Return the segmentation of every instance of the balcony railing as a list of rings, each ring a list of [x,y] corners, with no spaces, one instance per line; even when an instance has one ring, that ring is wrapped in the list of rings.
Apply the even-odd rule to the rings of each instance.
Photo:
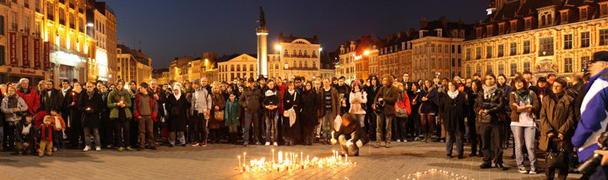
[[[318,70],[318,68],[314,67],[287,67],[289,68],[284,68],[284,70]]]

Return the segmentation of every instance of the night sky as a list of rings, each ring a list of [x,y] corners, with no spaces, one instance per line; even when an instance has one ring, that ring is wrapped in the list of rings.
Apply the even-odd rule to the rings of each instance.
[[[444,15],[450,21],[457,21],[461,19],[465,22],[469,23],[484,19],[489,0],[271,0],[116,0],[105,0],[117,15],[117,27],[118,41],[135,49],[141,48],[144,53],[153,57],[153,68],[166,68],[176,56],[191,56],[198,57],[203,52],[217,52],[218,56],[236,53],[256,53],[256,39],[255,32],[260,5],[264,8],[269,35],[269,53],[275,53],[273,46],[278,40],[279,34],[310,37],[318,33],[322,49],[332,51],[338,48],[340,43],[358,38],[362,35],[383,36],[412,28],[418,29],[421,18],[425,17],[429,20],[435,20]]]

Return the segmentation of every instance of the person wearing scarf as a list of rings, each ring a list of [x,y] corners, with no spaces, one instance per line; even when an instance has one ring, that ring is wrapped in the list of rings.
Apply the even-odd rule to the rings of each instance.
[[[484,161],[480,166],[481,169],[492,168],[492,163],[493,161],[496,167],[502,170],[508,170],[503,166],[502,155],[503,155],[501,141],[502,132],[501,128],[503,124],[499,116],[504,110],[505,102],[503,94],[503,91],[498,88],[496,82],[496,77],[492,74],[486,74],[482,91],[478,96],[475,104],[474,109],[479,118],[483,147]]]
[[[263,102],[262,106],[263,105],[265,110],[265,114],[266,132],[266,141],[265,145],[268,146],[272,143],[274,146],[278,146],[278,132],[279,134],[278,125],[278,109],[280,102],[279,98],[278,89],[275,85],[275,83],[272,79],[268,81],[267,89],[264,94]]]
[[[366,113],[365,126],[364,128],[370,138],[370,140],[375,140],[376,134],[376,116],[372,107],[373,107],[373,103],[366,103],[367,108],[366,109]],[[380,83],[377,76],[371,75],[368,79],[370,83],[365,90],[367,94],[367,99],[369,100],[373,100],[376,96],[378,92],[382,85]]]
[[[81,97],[82,92],[82,88],[81,83],[75,82],[73,86],[74,86],[71,94],[67,96],[68,100],[67,107],[70,113],[67,122],[67,133],[71,148],[81,148],[80,140],[84,141],[84,135],[83,128],[81,120],[82,116],[82,112],[78,108],[78,103]]]
[[[183,95],[182,91],[181,84],[176,84],[173,88],[173,94],[168,97],[166,104],[166,108],[168,111],[168,115],[167,113],[168,118],[170,137],[169,139],[170,147],[174,147],[176,144],[176,140],[179,140],[179,145],[184,146],[186,145],[186,140],[184,134],[186,127],[186,115],[188,111],[191,106],[191,104],[187,99],[186,95]]]
[[[95,83],[91,82],[87,82],[85,86],[87,91],[82,92],[81,98],[78,103],[78,108],[82,115],[82,119],[84,130],[85,138],[84,140],[86,145],[83,151],[86,152],[92,149],[91,134],[94,138],[96,152],[101,150],[99,130],[101,122],[100,118],[101,106],[103,101],[102,96],[95,88]]]
[[[17,123],[22,119],[21,114],[28,112],[28,107],[25,101],[21,97],[17,95],[15,87],[9,86],[7,90],[8,95],[2,99],[1,108],[3,114],[4,112],[5,119],[8,126],[4,128],[6,128],[7,142],[5,142],[8,149],[13,149],[14,147],[15,135],[15,131]]]
[[[465,97],[465,94],[458,91],[456,82],[449,82],[447,86],[447,91],[443,97],[442,95],[439,104],[439,108],[443,115],[444,124],[446,132],[446,145],[447,157],[450,158],[452,157],[452,153],[454,141],[456,141],[457,147],[458,158],[460,159],[464,158],[464,152],[463,142],[465,131],[465,125],[464,121],[465,115],[465,111],[467,104]]]
[[[283,133],[286,145],[290,146],[295,145],[296,140],[299,138],[300,133],[300,123],[298,115],[296,112],[300,112],[299,104],[302,97],[297,91],[294,83],[295,82],[291,81],[287,83],[288,89],[284,95],[283,106],[285,109],[284,116],[285,116],[283,124]]]
[[[51,123],[54,118],[52,116],[48,115],[44,117],[43,122],[38,128],[40,136],[40,143],[39,141],[40,146],[38,150],[38,153],[39,157],[43,157],[45,153],[45,151],[48,156],[52,156],[53,140],[53,133],[54,131],[52,126]]]
[[[15,137],[16,141],[15,155],[20,155],[24,154],[27,155],[31,153],[33,153],[36,133],[36,128],[33,124],[33,118],[31,114],[28,113],[30,112],[25,112],[25,114],[21,120],[17,123],[16,128],[15,134],[16,138]]]
[[[114,125],[115,139],[114,145],[120,153],[125,150],[131,151],[133,150],[129,144],[130,140],[130,122],[132,118],[132,113],[131,109],[132,105],[131,96],[127,90],[123,88],[125,83],[123,80],[118,80],[116,87],[112,91],[108,96],[107,101],[107,105],[110,110],[110,114],[109,116]]]
[[[534,120],[534,114],[540,106],[540,103],[535,93],[526,86],[527,83],[523,77],[516,77],[512,82],[515,88],[515,91],[511,92],[509,96],[509,106],[511,111],[510,116],[511,121],[510,124],[514,139],[514,148],[513,148],[519,172],[523,174],[529,173],[524,164],[524,150],[521,148],[525,145],[528,154],[528,158],[531,165],[530,174],[536,174],[536,170],[535,143],[536,132]]]

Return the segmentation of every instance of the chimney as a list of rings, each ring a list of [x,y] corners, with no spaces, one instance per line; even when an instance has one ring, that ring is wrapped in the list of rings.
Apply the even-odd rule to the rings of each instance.
[[[423,17],[421,21],[420,22],[420,28],[422,29],[427,27],[428,23],[427,19]]]
[[[441,18],[439,19],[441,24],[442,24],[443,27],[447,27],[447,18],[446,20],[445,16],[441,16],[443,17],[439,17]]]
[[[401,30],[400,32],[398,32],[397,36],[400,40],[404,35],[404,34]]]

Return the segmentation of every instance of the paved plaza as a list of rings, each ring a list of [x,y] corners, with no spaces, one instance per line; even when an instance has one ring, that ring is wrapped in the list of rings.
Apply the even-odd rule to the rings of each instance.
[[[155,151],[150,150],[127,152],[119,152],[112,150],[85,153],[75,150],[66,150],[55,153],[53,157],[38,158],[37,156],[14,156],[6,152],[0,153],[0,179],[399,179],[406,179],[408,175],[422,179],[454,179],[458,178],[477,179],[544,179],[544,174],[530,175],[519,174],[516,170],[514,160],[505,157],[506,165],[512,167],[507,171],[500,171],[496,169],[481,170],[478,166],[481,161],[479,157],[460,159],[454,158],[450,159],[446,158],[443,143],[433,143],[412,142],[408,143],[393,143],[391,148],[382,148],[376,149],[368,146],[361,150],[361,157],[348,157],[357,165],[333,169],[316,169],[294,170],[290,172],[250,173],[239,173],[235,168],[238,164],[237,156],[247,150],[247,158],[260,158],[264,156],[269,160],[272,147],[262,146],[250,146],[246,148],[235,145],[210,145],[206,147],[162,147]],[[294,152],[303,152],[312,156],[330,156],[333,148],[337,150],[338,146],[325,146],[317,144],[313,146],[283,146],[275,147],[275,151]],[[569,179],[578,179],[581,175],[575,174],[570,174]],[[418,177],[414,173],[428,171]],[[436,169],[436,172],[430,172],[429,169]],[[510,150],[504,153],[510,156]],[[447,175],[439,171],[446,171]]]

